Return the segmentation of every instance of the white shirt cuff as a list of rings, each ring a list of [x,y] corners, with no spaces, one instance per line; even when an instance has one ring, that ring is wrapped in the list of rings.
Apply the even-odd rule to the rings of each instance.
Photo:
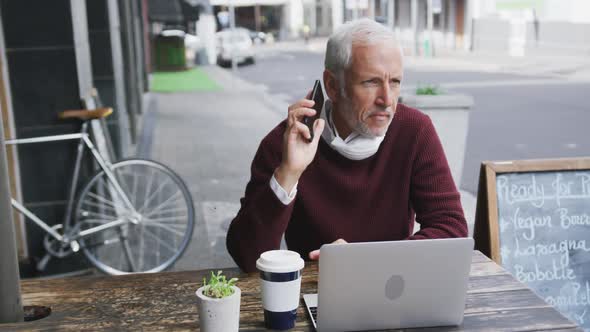
[[[297,184],[299,183],[296,183],[292,190],[290,194],[287,194],[287,193],[278,182],[273,173],[273,175],[270,181],[270,186],[273,191],[277,197],[284,205],[288,205],[292,202],[296,195],[297,191]]]

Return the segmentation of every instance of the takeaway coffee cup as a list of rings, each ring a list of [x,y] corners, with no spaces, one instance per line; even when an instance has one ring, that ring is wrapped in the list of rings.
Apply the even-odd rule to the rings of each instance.
[[[297,252],[286,250],[273,250],[262,253],[256,264],[257,268],[260,272],[260,277],[262,301],[264,311],[265,327],[269,329],[282,330],[293,328],[295,324],[297,309],[299,305],[301,278],[301,271],[304,266],[304,261]]]

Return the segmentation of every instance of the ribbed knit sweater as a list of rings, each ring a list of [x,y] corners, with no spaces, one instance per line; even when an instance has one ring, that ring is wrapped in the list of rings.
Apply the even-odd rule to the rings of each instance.
[[[251,272],[256,271],[255,262],[262,252],[279,248],[281,237],[284,232],[288,248],[298,252],[307,260],[309,252],[341,238],[349,242],[387,241],[394,240],[458,237],[467,237],[467,226],[460,201],[460,196],[453,181],[443,149],[430,118],[416,109],[398,103],[396,114],[383,141],[375,155],[360,161],[349,160],[331,148],[322,138],[314,159],[299,179],[296,197],[289,205],[284,205],[272,190],[269,183],[274,171],[281,162],[283,134],[286,126],[286,120],[279,124],[262,141],[251,165],[251,178],[246,188],[239,212],[231,224],[227,236],[227,249],[242,271]],[[414,217],[422,229],[413,235]]]

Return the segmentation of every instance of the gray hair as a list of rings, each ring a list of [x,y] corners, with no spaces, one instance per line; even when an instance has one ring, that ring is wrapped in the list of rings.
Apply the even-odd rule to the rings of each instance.
[[[401,54],[402,50],[398,43],[394,32],[376,21],[367,18],[363,18],[358,20],[350,21],[340,26],[330,37],[327,44],[325,59],[325,68],[334,74],[339,80],[343,76],[344,70],[350,66],[352,58],[352,48],[353,44],[368,45],[386,41],[392,43],[399,48]]]

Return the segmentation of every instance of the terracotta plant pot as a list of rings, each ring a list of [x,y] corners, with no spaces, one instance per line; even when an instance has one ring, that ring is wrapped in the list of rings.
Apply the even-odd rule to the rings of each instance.
[[[230,296],[219,299],[207,297],[203,293],[204,287],[199,288],[196,292],[198,305],[199,318],[200,326],[200,330],[204,332],[233,332],[238,331],[239,327],[240,309],[241,292],[239,288],[235,286],[232,286],[234,293]]]

